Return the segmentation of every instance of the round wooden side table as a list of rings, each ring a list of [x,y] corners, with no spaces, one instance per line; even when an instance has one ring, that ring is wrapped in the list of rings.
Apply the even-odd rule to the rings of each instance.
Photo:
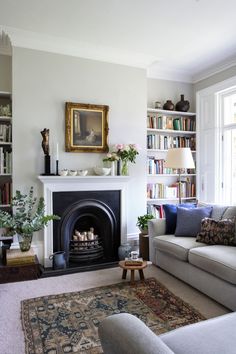
[[[129,270],[131,271],[131,281],[130,279],[131,284],[133,284],[135,279],[135,270],[138,270],[139,272],[140,280],[144,280],[145,279],[143,271],[143,269],[147,267],[147,261],[143,261],[142,265],[125,265],[125,260],[123,260],[119,262],[119,267],[123,269],[122,278],[122,279],[126,279],[128,269]]]

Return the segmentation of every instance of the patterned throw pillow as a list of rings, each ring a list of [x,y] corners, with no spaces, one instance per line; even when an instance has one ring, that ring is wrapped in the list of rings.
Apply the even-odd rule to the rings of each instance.
[[[199,242],[205,243],[211,245],[228,245],[230,246],[235,245],[234,239],[235,233],[235,220],[233,219],[223,219],[218,221],[210,218],[204,218],[201,223],[201,231],[197,234],[196,241]]]

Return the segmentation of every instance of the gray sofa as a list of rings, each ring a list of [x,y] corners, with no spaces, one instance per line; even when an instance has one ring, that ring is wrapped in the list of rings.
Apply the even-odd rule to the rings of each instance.
[[[236,321],[236,313],[232,313],[183,327],[158,336],[153,333],[143,322],[134,316],[129,314],[124,313],[110,316],[103,320],[100,324],[98,330],[104,354],[195,354],[224,354],[222,353],[232,354],[236,354],[236,339],[235,335]]]
[[[148,225],[149,239],[149,253],[151,262],[170,273],[232,310],[236,311],[236,247],[232,246],[216,245],[209,245],[197,242],[195,237],[176,237],[173,235],[166,235],[166,219],[154,219],[149,221]],[[225,218],[229,218],[236,217],[236,207],[229,207],[216,205],[212,205],[213,208],[211,218],[218,220]]]

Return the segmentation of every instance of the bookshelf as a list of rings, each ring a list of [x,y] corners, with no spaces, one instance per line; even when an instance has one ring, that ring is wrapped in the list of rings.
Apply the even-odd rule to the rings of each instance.
[[[161,205],[167,203],[178,203],[178,171],[174,169],[166,168],[164,164],[167,151],[169,148],[190,147],[196,166],[196,113],[186,112],[170,111],[159,109],[147,108],[147,128],[146,132],[147,140],[147,154],[146,165],[147,177],[147,212],[152,214],[156,217],[160,217],[160,213]],[[196,170],[190,169],[181,172],[182,198],[183,202],[192,201],[196,199]]]
[[[10,204],[12,192],[12,101],[12,97],[10,92],[0,91],[0,208],[6,209],[10,208]]]

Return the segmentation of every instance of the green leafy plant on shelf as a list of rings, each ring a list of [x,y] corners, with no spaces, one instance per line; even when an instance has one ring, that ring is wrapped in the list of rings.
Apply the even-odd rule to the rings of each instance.
[[[150,214],[145,214],[141,216],[138,216],[136,225],[138,226],[142,234],[148,234],[148,220],[150,220],[154,218],[154,216]]]
[[[29,249],[32,241],[32,236],[34,232],[43,229],[43,227],[48,225],[49,221],[54,220],[58,220],[61,218],[56,215],[45,215],[45,207],[44,200],[43,196],[38,199],[34,196],[34,192],[33,187],[31,187],[28,194],[23,194],[17,190],[14,196],[11,201],[12,213],[4,211],[0,211],[0,227],[6,229],[6,235],[11,236],[17,233],[21,250],[25,251]],[[19,236],[21,237],[21,242],[19,237]],[[27,249],[21,249],[26,247]]]

